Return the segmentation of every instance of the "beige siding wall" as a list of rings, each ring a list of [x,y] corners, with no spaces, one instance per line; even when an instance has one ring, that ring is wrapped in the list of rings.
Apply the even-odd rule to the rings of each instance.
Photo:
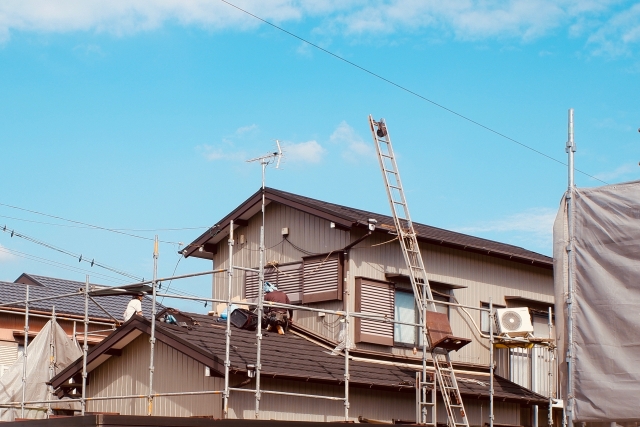
[[[310,255],[295,248],[289,243],[283,240],[281,230],[285,227],[289,228],[288,240],[305,251],[318,254],[325,253],[342,248],[350,242],[348,232],[330,227],[330,222],[277,203],[271,203],[266,207],[265,220],[268,226],[265,231],[266,262],[275,261],[279,263],[300,262],[303,256]],[[233,249],[233,264],[237,266],[256,268],[259,264],[260,228],[262,224],[261,214],[257,214],[250,219],[247,226],[239,227],[234,230],[235,245]],[[222,299],[227,299],[228,279],[226,274],[216,274],[213,280],[213,298]],[[215,269],[227,268],[229,255],[227,237],[218,244],[218,253],[214,256],[213,265]],[[303,325],[317,331],[322,330],[322,319],[318,319],[317,315],[304,315],[300,311],[294,315],[297,319],[302,319]],[[236,269],[233,281],[232,296],[240,296],[244,299],[244,289],[245,273]],[[322,304],[316,304],[311,306],[339,309],[334,302],[330,302],[326,306]],[[240,245],[240,235],[244,235],[245,243]],[[343,303],[339,302],[339,308],[341,308]]]
[[[454,290],[453,294],[461,304],[477,307],[491,299],[496,304],[505,305],[505,296],[517,296],[553,303],[553,272],[549,270],[524,264],[430,244],[420,244],[429,280],[466,287]],[[289,240],[302,249],[314,253],[324,253],[342,248],[351,242],[364,235],[364,231],[350,232],[329,228],[329,222],[277,203],[267,205],[265,216],[268,227],[265,232],[266,260],[282,263],[300,261],[305,254],[282,239],[281,228],[289,227]],[[351,250],[346,268],[348,293],[346,297],[350,310],[355,310],[355,277],[361,276],[385,281],[385,273],[408,274],[398,241],[391,235],[382,235],[376,233],[359,244]],[[480,326],[480,311],[468,310],[470,317],[461,309],[451,308],[450,313],[452,328],[455,335],[473,339],[472,343],[453,355],[453,361],[487,365],[489,361],[487,340],[481,337],[473,323]],[[246,227],[240,227],[235,230],[234,264],[239,266],[258,267],[261,217],[258,213],[251,219]],[[337,316],[329,315],[322,317],[315,313],[298,310],[294,317],[303,326],[332,339],[337,339],[340,327]],[[217,274],[213,282],[213,298],[225,299],[227,292],[227,274]],[[226,268],[228,261],[228,246],[224,238],[218,245],[218,252],[214,257],[214,268]],[[244,273],[235,270],[232,295],[244,297]],[[398,348],[391,349],[361,342],[360,348],[410,355],[413,350]],[[345,309],[341,300],[310,305],[314,307],[335,310]],[[239,245],[240,235],[244,235],[245,244]],[[350,335],[353,340],[353,328]]]
[[[344,421],[344,402],[313,398],[284,396],[263,394],[261,398],[259,419],[263,419],[328,422],[333,421]],[[353,387],[349,391],[350,397],[349,420],[356,421],[360,415],[365,418],[390,422],[396,420],[415,421],[415,393],[407,393],[371,390]],[[344,388],[330,385],[322,385],[299,382],[262,380],[264,389],[344,398]],[[230,418],[255,419],[255,397],[253,393],[232,392],[230,400]],[[467,399],[465,405],[470,425],[480,426],[489,421],[489,402]],[[494,408],[496,424],[518,425],[520,421],[519,405],[501,402],[496,402]],[[447,417],[443,403],[439,399],[438,406],[438,423],[446,424]]]
[[[466,287],[462,289],[454,289],[453,294],[461,304],[480,308],[481,302],[489,302],[491,297],[495,304],[505,305],[505,296],[518,296],[546,302],[553,302],[553,272],[549,270],[487,256],[429,244],[422,244],[421,249],[429,280]],[[398,241],[379,245],[392,239],[392,235],[386,236],[373,235],[351,251],[349,285],[352,290],[354,286],[354,277],[362,276],[381,280],[385,280],[385,273],[393,273],[408,274]],[[450,315],[452,330],[455,335],[473,339],[473,343],[456,353],[452,353],[452,360],[471,363],[488,364],[488,340],[481,338],[469,317],[463,310],[451,308]],[[476,310],[467,310],[476,324],[480,327],[480,312]],[[360,343],[359,347],[384,351],[384,347]],[[396,353],[409,353],[409,350],[395,349]],[[354,308],[352,298],[350,308]]]
[[[87,390],[87,395],[91,397],[106,396],[143,395],[148,394],[150,353],[149,335],[143,334],[123,349],[122,356],[112,357],[89,374]],[[205,366],[157,340],[155,350],[154,393],[214,390],[223,390],[224,382],[222,378],[204,377]],[[194,395],[187,396],[156,397],[154,400],[153,415],[162,416],[178,416],[182,417],[207,415],[219,418],[222,414],[221,395]],[[147,399],[120,399],[118,400],[89,401],[87,410],[93,412],[115,412],[124,415],[147,415]]]

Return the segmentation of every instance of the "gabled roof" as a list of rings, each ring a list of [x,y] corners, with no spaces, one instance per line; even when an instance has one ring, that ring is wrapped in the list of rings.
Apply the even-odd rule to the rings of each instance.
[[[0,282],[0,304],[17,302],[7,307],[19,308],[23,309],[26,289],[25,285],[29,285],[29,300],[75,293],[85,286],[84,282],[55,278],[23,273],[14,283]],[[84,317],[84,296],[79,294],[70,296],[41,301],[30,302],[29,309],[50,313],[55,305],[55,313]],[[105,310],[103,310],[90,299],[88,314],[93,319],[111,320],[106,311],[121,322],[122,315],[132,297],[123,295],[104,297],[93,297]],[[151,301],[146,297],[142,302],[143,312],[150,317],[151,311]],[[158,304],[158,310],[164,307]]]
[[[413,222],[420,241],[510,260],[549,269],[553,269],[553,258],[519,247]],[[396,233],[393,218],[389,216],[331,203],[266,187],[265,192],[265,199],[267,203],[274,202],[280,203],[335,223],[337,227],[348,230],[361,227],[366,227],[368,218],[377,220],[376,232],[385,233]],[[231,220],[243,223],[260,211],[262,191],[260,190],[253,195],[185,248],[183,253],[186,257],[191,256],[206,258],[210,258],[212,254],[197,250],[207,244],[216,244],[228,235],[228,227]]]
[[[271,378],[340,385],[344,380],[344,356],[331,356],[328,350],[300,334],[288,333],[284,335],[263,332],[261,360],[262,374]],[[224,376],[225,335],[226,324],[210,316],[187,313],[197,323],[189,329],[160,322],[156,323],[156,339],[189,356],[212,369],[213,373],[219,376]],[[413,367],[402,367],[398,364],[382,363],[374,361],[369,362],[358,359],[349,362],[350,386],[408,392],[414,393],[415,373],[422,368],[417,364]],[[150,334],[151,325],[148,319],[135,316],[89,351],[87,361],[88,373],[104,362],[113,354],[117,354],[128,344],[143,333]],[[233,327],[230,352],[231,373],[246,373],[247,364],[256,364],[256,335],[254,331],[241,330]],[[531,404],[545,404],[547,399],[503,378],[496,376],[494,381],[495,397],[500,400]],[[489,398],[489,376],[477,373],[459,374],[459,385],[463,396]],[[55,389],[82,371],[83,361],[81,357],[51,380]]]

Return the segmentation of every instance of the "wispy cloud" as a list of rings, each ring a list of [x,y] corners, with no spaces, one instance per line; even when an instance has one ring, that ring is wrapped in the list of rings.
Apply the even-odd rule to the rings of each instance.
[[[223,160],[228,160],[239,161],[247,159],[246,151],[239,150],[235,150],[229,146],[225,147],[208,145],[209,144],[204,144],[196,147],[196,150],[200,152],[205,158],[210,161]]]
[[[324,155],[325,155],[326,151],[316,140],[310,140],[310,141],[298,143],[282,142],[282,148],[284,153],[284,157],[287,163],[317,163],[321,162]]]
[[[331,142],[340,145],[343,151],[342,154],[344,158],[350,161],[356,161],[363,158],[375,158],[375,152],[372,144],[367,144],[363,139],[346,121],[342,121],[334,131],[330,137]]]
[[[616,181],[632,179],[637,179],[640,174],[640,168],[638,164],[632,163],[627,163],[620,166],[613,171],[603,172],[594,175],[595,178],[611,183],[612,181]]]
[[[16,256],[12,254],[9,250],[0,244],[0,263],[5,263],[10,262],[16,259]]]
[[[236,4],[263,18],[277,23],[298,22],[307,18],[320,18],[321,27],[315,29],[315,34],[380,35],[431,28],[440,35],[466,40],[494,38],[516,38],[526,41],[544,36],[560,27],[565,27],[575,35],[585,31],[593,32],[592,41],[599,51],[618,51],[620,45],[616,40],[628,45],[640,37],[638,26],[639,4],[619,13],[619,0],[510,0],[496,1],[472,0],[453,2],[430,0],[378,0],[373,2],[362,0],[265,0],[258,2],[236,0]],[[136,0],[86,0],[79,2],[68,0],[5,0],[0,3],[0,39],[7,39],[12,31],[28,31],[61,33],[74,31],[105,32],[123,36],[156,29],[168,23],[218,30],[227,28],[252,29],[261,25],[260,21],[218,0],[166,0],[158,1]]]
[[[501,240],[518,241],[523,246],[551,248],[552,240],[552,229],[557,211],[550,208],[533,208],[497,220],[484,222],[476,225],[456,228],[456,231],[478,235],[504,235],[508,234],[510,238]]]
[[[640,44],[640,3],[636,3],[627,9],[616,13],[611,17],[589,37],[588,43],[594,47],[594,54],[608,56],[612,57],[630,54],[634,47]]]
[[[252,124],[252,125],[245,126],[238,128],[235,132],[236,135],[243,135],[253,131],[255,131],[259,128],[258,127],[256,124]]]

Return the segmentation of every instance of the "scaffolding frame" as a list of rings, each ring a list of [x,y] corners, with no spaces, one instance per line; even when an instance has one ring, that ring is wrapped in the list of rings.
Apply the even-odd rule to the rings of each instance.
[[[85,414],[87,402],[126,399],[146,399],[148,403],[147,415],[152,415],[154,399],[184,395],[221,395],[223,399],[223,418],[229,418],[229,404],[231,393],[254,393],[256,397],[256,406],[255,417],[259,419],[260,411],[259,401],[262,394],[280,395],[342,402],[344,406],[344,420],[349,422],[349,365],[351,358],[348,351],[351,345],[349,335],[349,323],[352,318],[366,319],[375,322],[405,325],[419,328],[424,326],[418,323],[397,321],[381,315],[351,311],[345,298],[345,310],[331,310],[298,305],[269,302],[269,307],[281,308],[323,313],[345,318],[345,347],[343,351],[344,363],[344,397],[330,396],[263,389],[257,380],[255,388],[237,388],[229,385],[231,363],[230,358],[230,349],[232,338],[230,315],[227,316],[225,335],[225,359],[224,386],[223,390],[210,390],[179,392],[153,392],[154,357],[155,347],[155,325],[156,319],[155,304],[158,297],[214,303],[224,303],[229,307],[235,302],[231,300],[234,270],[259,272],[255,269],[233,265],[233,222],[231,222],[229,244],[229,264],[227,268],[162,278],[157,278],[158,258],[157,246],[154,246],[154,279],[146,282],[138,282],[127,286],[147,284],[152,283],[152,310],[150,342],[149,393],[129,395],[86,397],[88,335],[106,331],[89,331],[89,324],[104,325],[115,325],[108,323],[89,320],[88,307],[91,291],[89,276],[86,276],[85,287],[74,293],[35,299],[29,299],[29,285],[26,285],[25,300],[19,302],[25,304],[25,350],[23,354],[24,365],[26,368],[29,324],[29,302],[48,300],[75,295],[83,295],[85,303],[83,325],[83,342],[82,397],[73,399],[64,399],[65,402],[79,402],[81,406],[81,414]],[[157,292],[157,285],[166,280],[177,280],[206,275],[227,274],[227,299],[186,296]],[[493,328],[495,316],[492,299],[490,297],[489,308],[484,308],[449,302],[430,300],[425,302],[453,307],[476,310],[489,314],[489,400],[489,426],[493,427],[494,419],[494,337]],[[21,401],[0,404],[0,408],[19,407],[23,416],[26,405],[47,404],[47,414],[49,415],[51,404],[61,401],[56,399],[50,399],[38,401],[26,401],[24,394],[27,378],[23,372],[23,397]],[[33,316],[74,321],[74,338],[79,333],[75,331],[75,319],[56,315],[54,307],[51,316],[37,315]],[[243,304],[260,309],[260,299],[256,302],[243,302]],[[549,405],[549,423],[551,423],[552,401],[550,396]],[[255,334],[259,352],[260,346],[261,334]],[[18,302],[2,303],[0,306],[14,305]],[[256,377],[260,368],[256,362]],[[17,313],[14,311],[2,310],[2,312]],[[421,358],[427,358],[428,354],[423,353]],[[551,331],[551,317],[549,317],[549,326]],[[419,372],[419,366],[416,362],[415,367]]]

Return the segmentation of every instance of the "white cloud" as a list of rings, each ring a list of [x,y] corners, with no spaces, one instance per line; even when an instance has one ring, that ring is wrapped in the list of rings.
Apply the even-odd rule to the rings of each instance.
[[[631,52],[631,46],[640,42],[640,2],[627,9],[615,14],[593,34],[589,38],[587,42],[595,46],[594,54],[598,55],[615,56],[625,55]]]
[[[235,132],[235,134],[240,136],[250,132],[254,131],[258,129],[258,127],[256,124],[252,124],[252,125],[245,126],[238,128]]]
[[[6,248],[2,245],[0,243],[0,263],[3,263],[12,261],[17,258]]]
[[[620,166],[612,171],[606,172],[602,172],[594,175],[595,178],[611,183],[613,181],[618,181],[627,177],[627,179],[637,179],[640,171],[638,164],[632,163],[628,163]]]
[[[228,148],[224,148],[217,146],[212,146],[207,144],[204,144],[196,147],[196,148],[208,161],[223,160],[245,160],[247,157],[245,152],[240,150],[236,151]]]
[[[308,18],[321,18],[322,33],[337,32],[347,34],[384,34],[428,28],[434,29],[439,33],[452,34],[461,39],[476,39],[500,37],[512,37],[528,40],[542,36],[563,25],[577,33],[589,22],[600,22],[601,16],[611,15],[610,10],[617,0],[504,0],[500,1],[470,0],[445,2],[438,0],[326,0],[265,0],[258,2],[247,0],[232,0],[237,6],[265,19],[278,23],[298,21]],[[69,0],[3,0],[0,4],[0,38],[8,38],[11,31],[62,32],[82,31],[105,32],[121,35],[156,29],[167,23],[214,29],[234,28],[251,29],[260,25],[260,21],[219,0],[109,0],[84,0],[80,2]],[[611,18],[593,41],[608,40],[610,34],[627,44],[638,40],[640,31],[637,24],[638,4]]]
[[[282,146],[285,162],[319,163],[324,155],[326,151],[317,141],[313,140],[307,142],[295,143],[282,142]]]
[[[508,233],[516,240],[524,242],[523,246],[534,246],[551,248],[552,240],[552,230],[557,211],[550,208],[532,208],[519,213],[514,214],[498,220],[490,221],[473,226],[457,228],[459,232],[474,234],[489,234]]]
[[[354,161],[363,158],[375,158],[375,151],[372,143],[366,143],[363,139],[346,121],[342,121],[334,131],[330,137],[330,142],[338,144],[343,148],[343,157],[349,160]]]

